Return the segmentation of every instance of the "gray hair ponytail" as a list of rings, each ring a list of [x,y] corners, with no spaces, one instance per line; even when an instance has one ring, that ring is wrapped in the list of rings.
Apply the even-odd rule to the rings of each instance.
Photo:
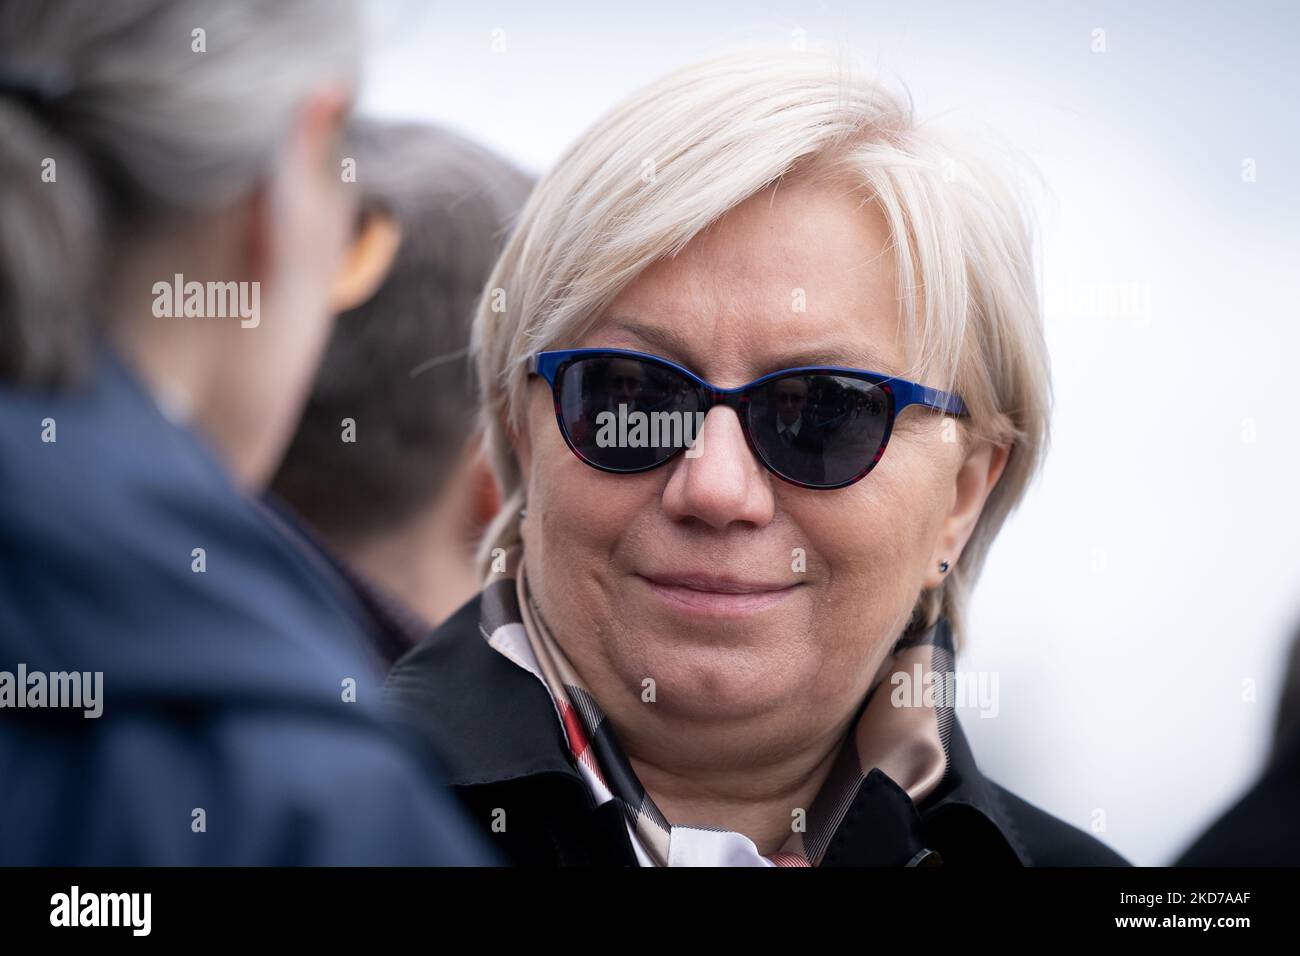
[[[316,86],[329,80],[352,84],[358,69],[359,45],[356,8],[349,0],[115,0],[110,4],[93,0],[0,0],[0,382],[55,383],[74,377],[84,362],[87,343],[105,318],[95,313],[96,294],[115,232],[126,226],[218,207],[253,187],[272,161],[299,103]]]

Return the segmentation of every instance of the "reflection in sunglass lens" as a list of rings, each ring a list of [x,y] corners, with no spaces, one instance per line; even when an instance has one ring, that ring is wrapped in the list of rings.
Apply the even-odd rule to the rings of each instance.
[[[704,418],[703,398],[694,384],[671,369],[629,357],[598,356],[576,360],[563,370],[560,389],[560,418],[568,440],[582,458],[599,467],[616,471],[638,471],[658,465],[694,441]]]
[[[791,480],[810,485],[837,485],[851,481],[877,460],[890,422],[890,397],[882,387],[858,378],[818,373],[793,375],[776,379],[756,390],[751,399],[748,418],[751,436],[758,451],[772,469]]]

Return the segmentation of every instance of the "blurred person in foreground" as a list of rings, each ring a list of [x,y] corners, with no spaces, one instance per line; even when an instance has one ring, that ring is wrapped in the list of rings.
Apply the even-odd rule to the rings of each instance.
[[[982,776],[956,718],[951,680],[971,589],[1002,522],[1019,501],[1045,450],[1050,393],[1029,226],[1012,181],[963,139],[913,119],[908,100],[831,55],[754,52],[692,64],[648,86],[599,120],[537,185],[487,286],[503,290],[505,312],[479,306],[474,337],[489,443],[504,502],[481,547],[481,593],[393,668],[388,690],[409,720],[435,737],[452,730],[447,771],[481,827],[514,862],[553,865],[927,866],[1122,865],[1126,861],[1093,837]]]
[[[0,17],[0,561],[0,864],[471,864],[494,861],[446,797],[426,749],[389,727],[365,689],[380,672],[344,592],[283,536],[277,521],[251,498],[269,479],[292,432],[332,322],[331,289],[357,208],[341,177],[340,134],[353,98],[359,49],[356,9],[346,2],[171,0],[7,2]]]
[[[531,179],[488,150],[449,131],[419,124],[359,122],[355,131],[357,174],[366,201],[389,211],[401,231],[396,253],[377,292],[338,321],[296,434],[271,487],[308,527],[303,529],[348,581],[373,619],[378,651],[391,663],[478,591],[473,557],[482,531],[498,509],[495,482],[483,451],[468,351],[470,323],[479,295],[531,185]]]

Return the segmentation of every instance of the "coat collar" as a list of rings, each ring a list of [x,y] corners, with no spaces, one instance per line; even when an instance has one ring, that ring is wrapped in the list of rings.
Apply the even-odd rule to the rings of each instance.
[[[586,785],[570,758],[553,704],[543,684],[490,646],[480,630],[481,593],[465,604],[432,635],[397,663],[388,679],[384,693],[399,714],[427,737],[443,759],[445,775],[453,787],[466,788],[520,781],[529,778],[574,787],[586,794]],[[1026,865],[1029,857],[995,785],[981,774],[955,714],[947,740],[949,768],[937,790],[918,808],[901,788],[879,769],[869,772],[822,865],[922,864],[935,862],[933,851],[976,861]]]

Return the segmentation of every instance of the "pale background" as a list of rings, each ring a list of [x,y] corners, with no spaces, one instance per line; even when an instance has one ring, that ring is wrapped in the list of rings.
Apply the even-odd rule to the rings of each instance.
[[[1286,639],[1300,619],[1300,511],[1292,498],[1300,465],[1293,380],[1300,349],[1298,72],[1299,15],[1290,3],[991,3],[658,2],[440,3],[381,0],[368,7],[370,59],[362,106],[376,116],[436,120],[482,141],[533,172],[543,171],[580,132],[623,96],[678,64],[740,44],[789,44],[801,29],[809,44],[838,43],[909,85],[922,116],[956,109],[955,120],[991,125],[1033,159],[1055,193],[1043,209],[1044,289],[1056,391],[1053,446],[1043,476],[996,545],[974,605],[971,645],[960,666],[999,674],[1001,714],[989,721],[967,710],[960,715],[984,772],[1025,798],[1098,835],[1137,864],[1164,864],[1247,786],[1264,760],[1280,685]],[[1105,30],[1105,52],[1092,52],[1097,28]],[[1254,160],[1256,182],[1242,181],[1247,159]]]

